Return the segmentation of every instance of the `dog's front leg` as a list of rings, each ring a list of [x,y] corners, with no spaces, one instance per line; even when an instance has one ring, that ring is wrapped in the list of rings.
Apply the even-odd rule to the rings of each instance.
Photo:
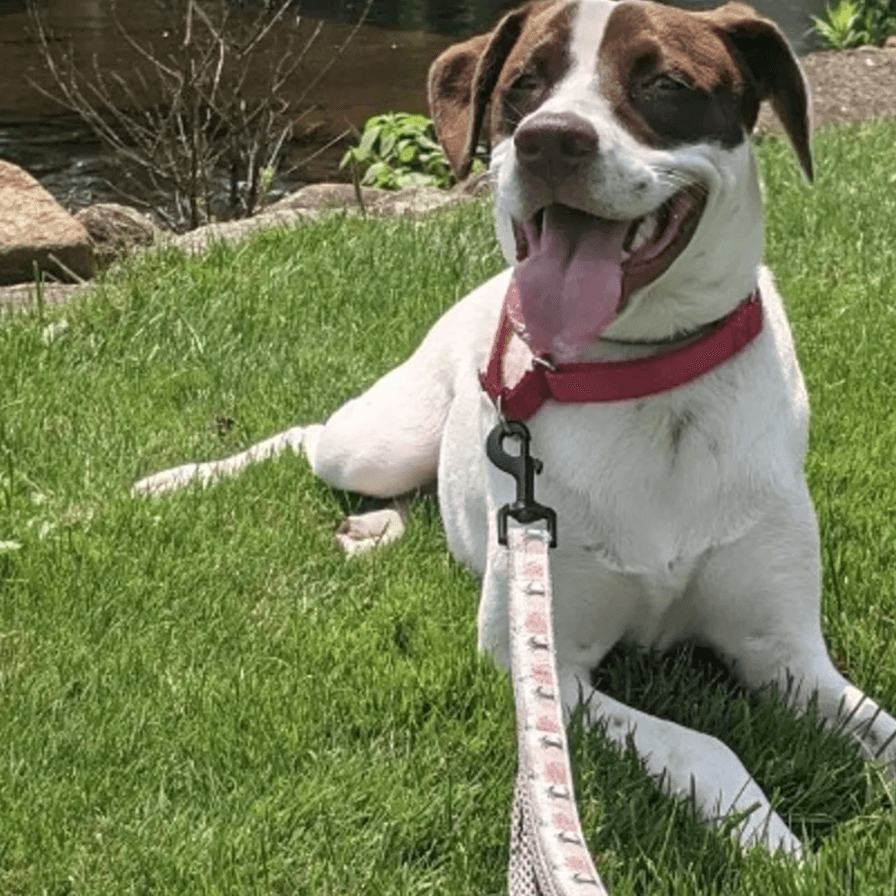
[[[665,792],[677,797],[693,799],[696,811],[707,822],[717,824],[732,816],[744,816],[734,831],[744,848],[760,845],[772,851],[781,850],[798,858],[803,853],[800,842],[772,807],[768,799],[733,751],[716,738],[634,709],[592,688],[588,682],[587,669],[560,669],[561,690],[565,711],[572,714],[581,704],[586,712],[586,724],[601,726],[610,742],[621,751],[633,745],[646,770],[657,781]]]
[[[840,674],[829,657],[821,631],[819,547],[816,522],[805,484],[799,491],[785,499],[741,540],[718,550],[705,566],[698,582],[695,602],[702,611],[701,635],[732,662],[734,670],[750,688],[758,689],[771,686],[787,698],[792,709],[803,713],[812,701],[833,730],[847,732],[867,757],[886,761],[891,775],[896,779],[896,720]],[[724,595],[721,613],[719,597]]]
[[[771,850],[781,849],[798,857],[802,854],[800,842],[773,810],[768,799],[732,750],[715,738],[635,709],[595,690],[590,683],[589,668],[593,659],[569,661],[560,636],[557,648],[558,671],[565,716],[568,720],[581,705],[585,711],[586,724],[602,726],[609,741],[621,752],[632,743],[649,774],[671,795],[695,800],[695,807],[702,819],[716,824],[733,814],[744,815],[734,832],[744,846],[762,845]],[[479,645],[503,667],[510,669],[510,657],[507,597],[509,593],[507,551],[493,546],[484,578],[479,614]],[[621,623],[608,612],[601,614],[602,628],[609,644],[615,643]],[[554,593],[554,619],[557,626],[559,589],[563,584],[563,565],[555,562]],[[581,621],[581,628],[587,628],[587,621]]]
[[[779,631],[767,638],[755,637],[748,643],[728,644],[723,650],[733,662],[735,670],[748,686],[757,689],[772,687],[787,700],[788,707],[801,714],[813,703],[818,713],[828,724],[830,730],[847,734],[867,758],[884,762],[891,777],[896,779],[896,720],[865,693],[845,679],[835,667],[827,652],[820,629],[810,622],[789,642],[784,636],[786,632]]]

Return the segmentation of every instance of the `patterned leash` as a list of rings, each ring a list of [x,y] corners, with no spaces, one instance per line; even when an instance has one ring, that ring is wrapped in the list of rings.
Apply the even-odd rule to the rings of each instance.
[[[529,432],[521,422],[503,420],[489,435],[486,448],[490,460],[517,480],[516,502],[501,508],[498,517],[498,538],[509,550],[509,614],[512,668],[517,724],[518,768],[512,813],[509,871],[509,896],[607,896],[587,848],[577,810],[556,665],[552,615],[552,597],[548,551],[556,544],[556,520],[553,510],[534,501],[534,477],[542,465],[529,454]],[[508,438],[519,442],[519,455],[504,452],[503,443]],[[523,525],[508,527],[508,516]]]

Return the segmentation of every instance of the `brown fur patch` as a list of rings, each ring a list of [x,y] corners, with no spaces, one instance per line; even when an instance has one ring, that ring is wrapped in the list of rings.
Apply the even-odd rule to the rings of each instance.
[[[570,51],[573,23],[577,6],[576,2],[543,3],[531,13],[519,38],[503,67],[493,98],[491,116],[491,134],[493,139],[511,135],[523,117],[538,108],[547,98],[555,86],[568,72],[572,61]]]
[[[809,135],[809,101],[804,77],[783,33],[771,21],[761,17],[749,6],[732,2],[711,11],[690,12],[643,0],[620,3],[609,16],[596,62],[603,91],[620,121],[636,136],[649,145],[663,147],[713,138],[728,148],[739,144],[755,125],[761,100],[768,99],[789,135],[807,179],[813,179]]]
[[[521,115],[538,107],[552,87],[568,70],[571,29],[576,0],[546,0],[546,2],[531,2],[504,17],[490,34],[475,37],[449,48],[432,63],[428,80],[429,103],[438,136],[456,175],[462,178],[468,171],[489,102],[492,109],[490,127],[492,139],[511,133]],[[525,74],[530,78],[536,89],[521,89],[519,79]]]
[[[651,146],[663,147],[709,139],[717,140],[728,148],[740,143],[758,115],[759,98],[753,79],[732,54],[732,48],[718,28],[705,18],[679,9],[646,2],[626,2],[616,7],[610,15],[598,54],[597,66],[603,91],[620,121],[639,139]]]

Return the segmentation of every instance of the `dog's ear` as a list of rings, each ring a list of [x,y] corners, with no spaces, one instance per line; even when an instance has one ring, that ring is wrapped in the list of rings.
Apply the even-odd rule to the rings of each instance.
[[[703,14],[725,33],[742,58],[756,85],[759,100],[768,99],[790,140],[807,180],[813,181],[813,168],[810,144],[810,116],[808,87],[800,65],[785,36],[773,22],[758,15],[751,7],[738,3],[728,3],[723,6]],[[755,118],[746,124],[751,129],[755,123]]]
[[[460,180],[469,173],[486,110],[504,64],[520,36],[529,11],[528,5],[506,15],[491,33],[477,36],[449,48],[437,57],[430,67],[428,78],[428,100],[437,135],[456,177]]]

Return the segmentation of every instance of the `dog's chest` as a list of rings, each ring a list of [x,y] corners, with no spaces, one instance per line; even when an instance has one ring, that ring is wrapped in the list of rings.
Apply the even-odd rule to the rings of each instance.
[[[540,501],[557,506],[564,546],[615,572],[640,576],[658,604],[664,604],[667,592],[681,593],[701,557],[716,545],[736,539],[755,521],[758,511],[755,484],[762,476],[749,457],[740,457],[727,411],[707,407],[697,400],[650,400],[612,407],[593,407],[579,413],[576,427],[567,408],[552,408],[533,423],[533,451],[543,459],[545,471],[536,484]]]

